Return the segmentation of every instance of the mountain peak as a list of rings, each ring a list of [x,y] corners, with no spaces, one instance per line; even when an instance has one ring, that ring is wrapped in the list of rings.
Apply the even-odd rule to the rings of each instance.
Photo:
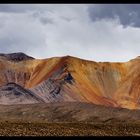
[[[17,61],[15,62],[26,60],[34,59],[34,58],[25,54],[21,52],[16,52],[18,53],[10,53],[8,54],[0,53],[0,57],[10,61]]]

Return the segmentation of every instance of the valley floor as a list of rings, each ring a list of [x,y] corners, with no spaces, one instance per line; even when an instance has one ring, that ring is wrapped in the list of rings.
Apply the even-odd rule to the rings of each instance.
[[[91,104],[75,102],[67,103],[61,103],[39,104],[13,105],[0,105],[0,136],[140,136],[140,110],[131,110],[120,108],[114,108]]]
[[[100,124],[82,123],[42,123],[32,122],[34,123],[28,122],[1,122],[0,125],[0,136],[140,136],[140,125],[136,124],[120,124],[122,123],[114,124]]]

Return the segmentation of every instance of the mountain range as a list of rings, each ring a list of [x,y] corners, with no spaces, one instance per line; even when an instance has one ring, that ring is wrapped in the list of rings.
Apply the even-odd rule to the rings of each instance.
[[[0,104],[3,105],[26,104],[49,103],[56,103],[75,102],[84,103],[116,108],[136,109],[140,109],[140,58],[139,56],[127,62],[98,62],[86,60],[70,56],[48,58],[46,59],[36,59],[27,55],[23,53],[12,53],[10,54],[0,54]]]

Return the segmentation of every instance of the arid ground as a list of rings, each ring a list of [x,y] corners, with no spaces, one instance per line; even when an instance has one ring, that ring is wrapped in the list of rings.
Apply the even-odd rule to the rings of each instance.
[[[25,123],[19,122],[2,122],[4,123],[0,123],[0,136],[140,136],[140,125],[134,124],[120,124],[122,123],[116,124],[101,124],[83,123],[35,123],[23,122]]]
[[[140,110],[132,110],[120,108],[114,108],[96,105],[84,103],[72,102],[74,103],[63,103],[39,104],[17,105],[0,105],[0,136],[140,136],[140,120],[139,122],[140,114]]]

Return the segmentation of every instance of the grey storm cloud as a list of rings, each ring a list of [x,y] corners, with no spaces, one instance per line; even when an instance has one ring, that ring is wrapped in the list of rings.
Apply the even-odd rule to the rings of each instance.
[[[40,20],[41,23],[46,25],[46,24],[50,23],[51,25],[53,22],[53,20],[49,18],[43,17],[41,17]]]
[[[30,5],[26,5],[26,7],[23,3],[23,5],[13,4],[14,5],[8,4],[0,4],[0,12],[5,12],[9,13],[7,12],[19,13],[24,12],[29,9],[31,9],[31,6]]]
[[[8,4],[0,4],[0,12],[7,13],[11,13],[9,14],[13,13],[18,14],[25,13],[29,14],[29,12],[33,13],[30,15],[34,18],[39,20],[41,24],[42,23],[44,25],[49,24],[47,23],[51,24],[55,22],[50,18],[47,16],[47,12],[51,12],[52,11],[48,9],[48,5],[40,5],[40,6],[33,4],[35,5],[31,4],[12,4],[14,5]],[[41,6],[42,8],[39,7]]]
[[[42,12],[38,11],[34,12],[33,11],[32,17],[37,19],[44,25],[49,24],[53,24],[54,22],[54,20],[52,18],[48,17],[47,13]]]
[[[96,4],[98,5],[90,6],[89,6],[88,10],[90,18],[93,20],[91,21],[98,21],[104,19],[117,19],[115,18],[119,19],[120,23],[121,24],[125,27],[130,26],[136,27],[140,27],[140,4]]]
[[[0,4],[0,12],[15,13],[21,13],[31,11],[37,11],[35,10],[43,11],[47,10],[47,7],[49,6],[43,5],[39,4],[41,5],[35,4]],[[43,8],[40,8],[41,7]]]

